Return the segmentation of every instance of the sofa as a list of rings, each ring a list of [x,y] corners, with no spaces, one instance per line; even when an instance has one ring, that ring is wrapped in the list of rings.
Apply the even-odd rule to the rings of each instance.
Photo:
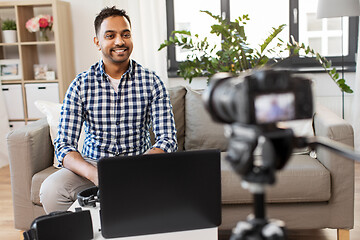
[[[349,231],[354,226],[354,163],[325,149],[316,150],[316,157],[311,157],[308,149],[301,149],[294,152],[284,168],[276,173],[276,184],[269,186],[266,192],[267,217],[271,218],[280,219],[285,222],[288,229],[316,229],[329,228],[338,229],[340,239],[348,239]],[[221,159],[222,203],[222,223],[218,231],[229,231],[241,220],[245,220],[248,215],[253,212],[252,205],[252,195],[241,187],[241,178],[233,172],[229,164],[225,159],[228,141],[224,134],[224,126],[212,121],[201,102],[201,91],[197,91],[187,87],[177,86],[169,90],[174,113],[179,147],[179,151],[206,149],[218,149],[222,150]],[[48,116],[9,133],[7,137],[10,165],[15,228],[25,230],[29,228],[30,224],[35,217],[45,214],[39,199],[39,189],[42,182],[49,175],[58,170],[53,165],[54,150],[50,136],[51,128]],[[352,147],[354,136],[352,126],[324,107],[317,105],[313,119],[308,121],[311,133],[317,136],[324,136]]]

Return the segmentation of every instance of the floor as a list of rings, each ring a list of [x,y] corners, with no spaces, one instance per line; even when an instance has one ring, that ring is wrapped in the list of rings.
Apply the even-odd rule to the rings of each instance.
[[[0,235],[0,239],[9,240],[16,240],[23,239],[20,231],[14,229],[13,224],[13,211],[12,204],[11,189],[9,167],[0,168]],[[299,231],[289,230],[288,233],[288,240],[336,240],[337,238],[336,230],[328,229],[322,230],[297,230]],[[350,240],[360,240],[360,163],[357,163],[355,169],[355,224],[354,228],[350,232]],[[230,238],[230,233],[224,233],[223,235],[219,236],[219,240],[226,240]]]

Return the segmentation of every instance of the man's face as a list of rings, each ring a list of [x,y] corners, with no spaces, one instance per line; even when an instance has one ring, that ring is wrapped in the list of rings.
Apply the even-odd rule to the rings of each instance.
[[[103,20],[103,22],[101,23],[99,31],[97,35],[94,39],[95,43],[101,52],[103,59],[105,63],[111,63],[115,64],[128,63],[131,54],[133,49],[133,44],[130,25],[128,21],[125,17],[119,16],[115,16],[113,17],[109,17]]]

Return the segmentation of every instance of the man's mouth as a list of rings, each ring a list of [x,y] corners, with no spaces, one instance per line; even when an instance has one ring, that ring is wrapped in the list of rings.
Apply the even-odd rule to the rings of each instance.
[[[126,51],[128,49],[124,48],[126,49],[115,49],[111,50],[114,51],[116,53],[122,53]]]

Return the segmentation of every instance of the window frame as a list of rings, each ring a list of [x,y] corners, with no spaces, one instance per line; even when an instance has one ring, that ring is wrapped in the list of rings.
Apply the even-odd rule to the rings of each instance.
[[[356,68],[356,57],[358,41],[356,41],[358,35],[359,17],[349,17],[349,33],[348,44],[349,48],[348,55],[331,57],[325,57],[331,61],[333,66],[339,68],[344,63],[344,71],[354,72]],[[315,58],[306,57],[306,58],[295,56],[287,59],[281,63],[281,67],[289,68],[295,71],[304,72],[322,72],[324,71],[316,60]],[[299,21],[295,22],[294,10],[296,13],[296,18],[299,19],[299,0],[289,0],[289,40],[292,35],[297,42],[299,38]],[[180,62],[176,61],[176,57],[175,46],[171,46],[167,48],[168,58],[168,73],[169,77],[176,77],[178,68]],[[166,0],[167,20],[167,35],[168,39],[175,28],[174,7],[174,0]],[[219,0],[220,7],[222,15],[225,19],[230,20],[230,0]]]

